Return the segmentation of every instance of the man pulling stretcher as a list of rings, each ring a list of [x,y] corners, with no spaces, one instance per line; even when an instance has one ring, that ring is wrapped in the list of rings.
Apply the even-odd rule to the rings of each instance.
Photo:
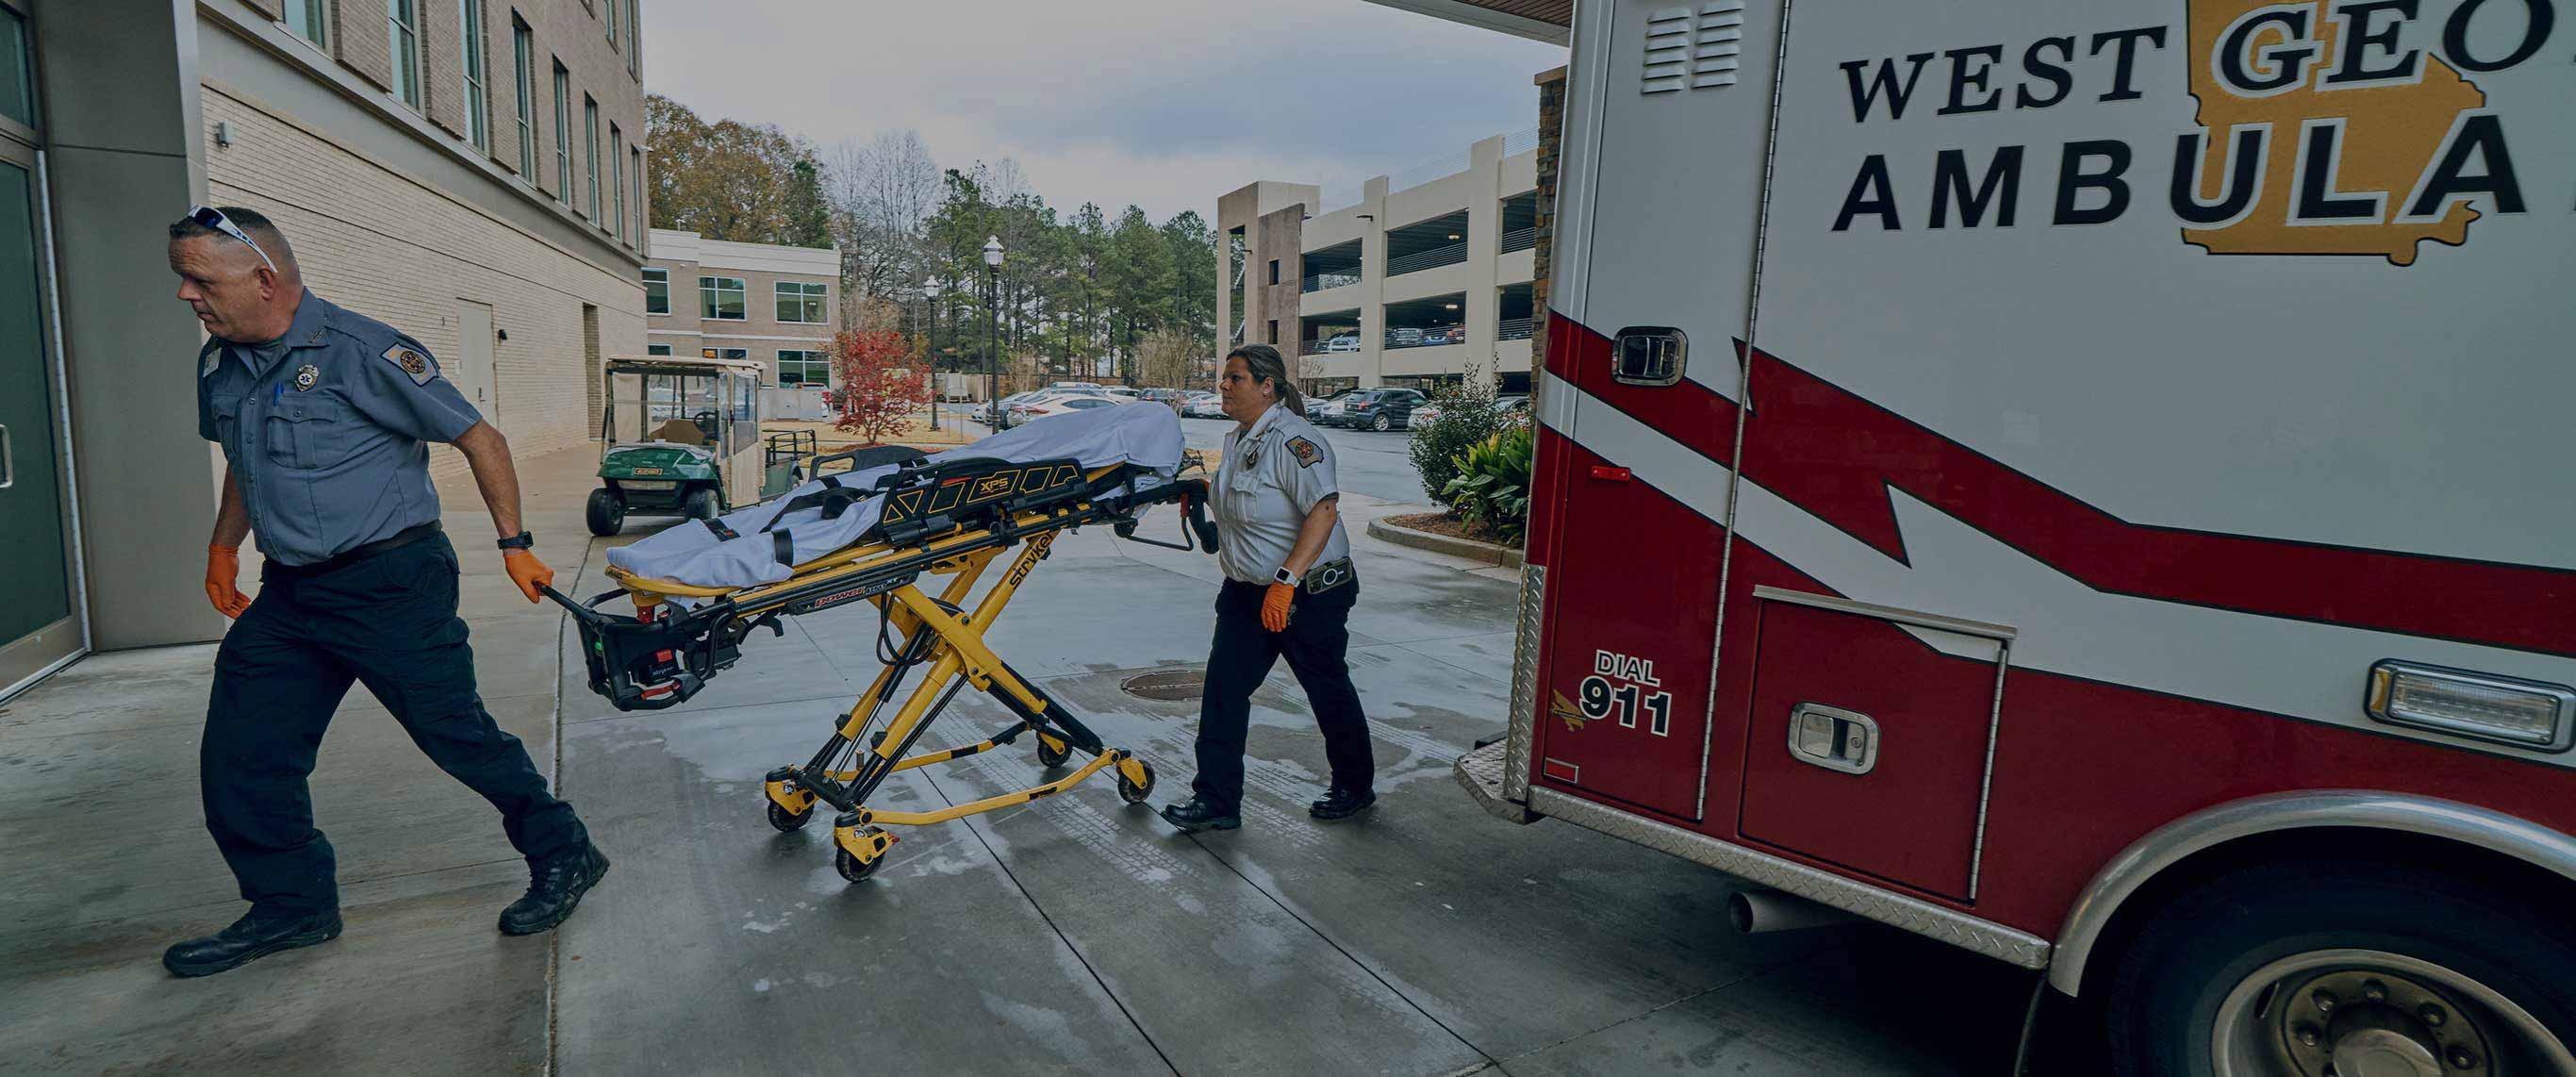
[[[782,832],[805,826],[819,801],[835,807],[835,867],[852,882],[872,875],[895,840],[882,826],[938,823],[1063,792],[1104,770],[1115,770],[1121,797],[1140,804],[1153,792],[1154,770],[1125,749],[1113,748],[991,650],[983,638],[1062,531],[1107,522],[1120,537],[1174,548],[1216,550],[1215,528],[1205,519],[1206,482],[1178,477],[1183,458],[1178,422],[1165,408],[1116,408],[1051,419],[928,458],[900,449],[865,450],[817,460],[818,468],[846,458],[852,470],[812,480],[773,502],[668,531],[610,553],[608,574],[621,588],[581,602],[547,590],[577,615],[592,689],[623,710],[666,708],[684,701],[738,659],[740,643],[759,627],[783,633],[778,619],[864,601],[878,608],[880,674],[808,761],[771,771],[765,784],[768,818]],[[1040,763],[1053,769],[1079,753],[1091,758],[1070,774],[1018,791],[934,812],[899,812],[869,808],[868,799],[892,773],[990,751],[1033,733]],[[907,755],[950,700],[968,684],[996,698],[1018,720],[975,744],[918,755]],[[1180,503],[1186,523],[1178,544],[1137,537],[1137,514],[1163,501]],[[1007,571],[967,608],[977,583],[1012,550]],[[619,597],[632,598],[634,615],[602,608]],[[935,595],[921,584],[923,576],[947,577]],[[918,673],[918,679],[884,723],[878,721]]]

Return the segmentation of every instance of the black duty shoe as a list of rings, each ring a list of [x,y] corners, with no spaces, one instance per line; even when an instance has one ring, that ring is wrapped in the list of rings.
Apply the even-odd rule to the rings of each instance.
[[[556,927],[576,909],[583,895],[607,873],[611,862],[594,846],[586,845],[576,852],[558,855],[541,865],[531,865],[531,883],[528,891],[499,914],[499,929],[507,935],[538,934]]]
[[[1241,822],[1239,815],[1218,812],[1202,798],[1194,797],[1186,803],[1165,806],[1160,812],[1161,817],[1183,832],[1196,832],[1206,830],[1228,830],[1240,828]]]
[[[1326,796],[1313,802],[1310,806],[1310,816],[1320,820],[1338,820],[1350,817],[1373,806],[1376,800],[1373,791],[1356,793],[1336,787],[1329,790]]]
[[[337,909],[300,916],[263,916],[254,911],[214,935],[184,941],[167,948],[162,959],[166,968],[177,977],[201,977],[223,972],[279,951],[316,945],[338,937],[344,928]]]

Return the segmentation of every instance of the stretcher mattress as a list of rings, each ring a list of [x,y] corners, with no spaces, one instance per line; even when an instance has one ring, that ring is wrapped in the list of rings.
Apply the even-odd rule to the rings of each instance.
[[[834,516],[821,504],[797,504],[833,488],[867,490],[900,468],[890,464],[807,481],[776,498],[723,515],[715,528],[691,520],[607,553],[609,564],[634,575],[704,587],[748,587],[788,579],[793,569],[779,557],[783,532],[794,563],[811,561],[862,540],[880,520],[885,495],[877,494],[851,502]],[[1139,492],[1170,480],[1182,460],[1183,439],[1178,419],[1168,408],[1128,404],[1042,419],[927,458],[933,464],[977,458],[1017,462],[1073,458],[1086,470],[1122,464],[1133,465],[1148,473],[1136,482]]]

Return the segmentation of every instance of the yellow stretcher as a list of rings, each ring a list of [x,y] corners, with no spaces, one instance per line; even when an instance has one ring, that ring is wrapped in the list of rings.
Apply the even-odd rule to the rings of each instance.
[[[985,635],[1064,530],[1108,522],[1121,538],[1179,549],[1216,549],[1216,532],[1203,513],[1208,489],[1204,479],[1159,480],[1134,464],[1085,469],[1072,460],[1009,462],[987,459],[905,468],[866,496],[884,495],[884,517],[859,542],[794,567],[784,581],[747,587],[705,587],[607,569],[619,588],[583,603],[548,589],[546,593],[575,613],[593,689],[623,710],[658,709],[683,702],[738,659],[741,641],[761,626],[783,635],[778,619],[866,600],[879,609],[879,674],[809,761],[772,770],[764,782],[768,820],[781,832],[807,824],[818,801],[834,806],[835,868],[851,882],[873,875],[896,838],[882,828],[947,821],[1060,793],[1113,768],[1122,798],[1142,803],[1155,786],[1153,768],[1123,748],[1109,748],[1065,707],[1016,672],[985,643]],[[1071,772],[1029,788],[935,811],[907,812],[868,807],[869,798],[892,773],[984,753],[1016,739],[1034,732],[1039,763],[1052,771],[1080,752],[1091,759]],[[969,684],[999,700],[1019,721],[971,745],[907,756],[956,693]],[[1185,524],[1179,544],[1137,537],[1137,513],[1162,502],[1179,502]],[[1008,570],[967,610],[969,595],[998,559],[1015,548]],[[876,720],[917,670],[922,675],[881,729]],[[621,595],[633,599],[633,617],[601,608]],[[920,583],[922,576],[947,577],[935,596]]]

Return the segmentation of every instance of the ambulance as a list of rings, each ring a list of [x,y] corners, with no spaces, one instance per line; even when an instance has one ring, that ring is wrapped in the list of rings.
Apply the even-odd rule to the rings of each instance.
[[[2576,11],[2544,0],[1706,0],[1580,0],[1564,95],[1531,515],[1508,736],[1458,762],[1459,781],[1497,816],[1587,827],[1697,861],[1796,900],[1921,933],[2024,968],[2096,1020],[2123,1077],[2517,1077],[2576,1074],[2576,330]]]

